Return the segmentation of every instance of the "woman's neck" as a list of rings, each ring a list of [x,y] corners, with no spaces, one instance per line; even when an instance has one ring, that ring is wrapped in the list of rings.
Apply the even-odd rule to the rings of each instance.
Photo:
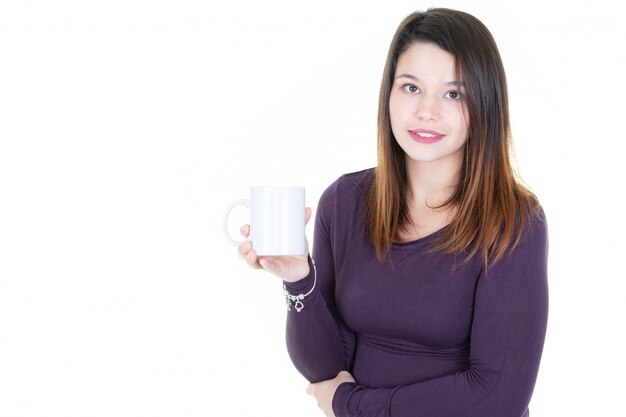
[[[447,202],[455,191],[459,180],[462,163],[454,158],[429,162],[417,161],[411,159],[407,157],[406,165],[409,205],[415,210],[417,215],[421,214],[425,214],[434,210],[443,210],[447,208],[435,209]]]

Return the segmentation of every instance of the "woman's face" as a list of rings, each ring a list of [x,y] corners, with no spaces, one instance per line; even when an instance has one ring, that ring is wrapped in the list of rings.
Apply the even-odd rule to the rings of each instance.
[[[463,150],[468,134],[468,120],[465,99],[465,90],[460,80],[456,79],[454,56],[432,43],[418,42],[413,44],[399,56],[389,101],[391,127],[396,140],[407,156],[407,161],[424,162],[445,161],[461,164],[463,160]]]

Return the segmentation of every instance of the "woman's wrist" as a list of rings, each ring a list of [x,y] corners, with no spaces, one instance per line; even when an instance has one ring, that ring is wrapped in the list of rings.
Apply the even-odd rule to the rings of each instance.
[[[283,282],[283,288],[286,299],[287,310],[290,312],[293,306],[298,313],[304,308],[304,299],[311,296],[317,284],[317,272],[314,260],[309,256],[308,258],[309,270],[308,274],[301,279],[293,282]]]
[[[342,382],[337,388],[333,396],[332,403],[331,402],[332,409],[336,417],[342,417],[348,415],[348,400],[353,390],[358,385],[354,382]]]
[[[313,278],[313,262],[312,257],[308,254],[307,259],[308,267],[305,274],[302,277],[289,280],[283,280],[283,282],[289,290],[297,291],[301,291],[305,289],[308,285],[307,284],[309,280]]]

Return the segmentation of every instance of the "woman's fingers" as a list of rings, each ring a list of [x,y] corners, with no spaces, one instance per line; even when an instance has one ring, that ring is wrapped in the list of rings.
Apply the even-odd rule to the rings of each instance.
[[[308,223],[311,217],[312,213],[312,209],[310,207],[306,207],[305,210],[305,224],[309,224]]]
[[[255,251],[251,249],[247,253],[245,259],[249,266],[255,269],[259,269],[262,268],[258,261],[259,259]]]
[[[255,269],[260,269],[261,267],[258,261],[259,259],[256,253],[253,249],[253,246],[251,242],[246,240],[239,245],[238,249],[238,253],[241,259],[245,259],[249,266]]]
[[[238,247],[238,252],[241,258],[246,258],[246,257],[248,253],[252,248],[252,244],[248,241],[243,241]]]
[[[247,239],[238,246],[238,251],[239,257],[245,260],[252,269],[263,269],[283,279],[287,280],[300,279],[308,274],[308,261],[306,256],[280,257],[281,256],[268,257],[259,257],[253,247],[253,243],[248,239],[250,232],[250,226],[246,224],[240,227],[240,234]],[[312,216],[312,210],[308,206],[305,210],[305,220],[307,224]],[[307,242],[307,254],[308,252],[308,240]]]

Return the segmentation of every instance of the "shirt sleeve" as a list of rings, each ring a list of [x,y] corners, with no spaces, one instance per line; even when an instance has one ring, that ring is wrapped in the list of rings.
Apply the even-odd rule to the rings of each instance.
[[[330,236],[330,220],[327,216],[331,215],[336,183],[328,188],[321,196],[316,214],[313,245],[313,259],[309,258],[310,273],[307,277],[294,283],[284,283],[289,294],[306,294],[313,288],[312,293],[302,300],[303,308],[297,312],[293,305],[287,314],[286,333],[287,350],[295,367],[309,382],[318,382],[334,378],[342,370],[350,370],[356,338],[339,317],[335,301],[335,266]]]
[[[385,388],[371,388],[353,383],[345,383],[339,386],[333,399],[333,409],[337,417],[361,416],[368,417],[521,417],[526,411],[534,388],[542,353],[547,323],[548,305],[547,264],[548,240],[546,223],[542,211],[541,216],[530,224],[520,243],[513,252],[503,258],[479,277],[475,297],[470,346],[470,363],[467,370],[407,385]]]

